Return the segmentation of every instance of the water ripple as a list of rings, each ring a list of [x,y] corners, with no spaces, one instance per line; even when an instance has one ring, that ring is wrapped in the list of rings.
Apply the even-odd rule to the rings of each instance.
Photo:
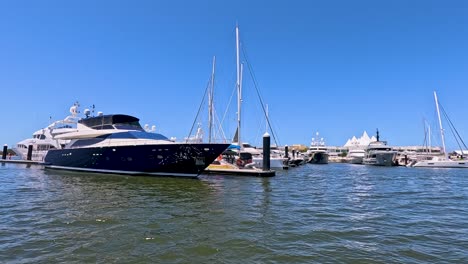
[[[308,165],[281,172],[275,178],[204,176],[197,180],[116,176],[63,172],[12,164],[0,166],[0,263],[47,263],[54,262],[77,263],[89,262],[104,263],[130,262],[183,263],[314,263],[468,263],[468,170],[431,170],[404,168],[380,168],[343,164],[331,164],[323,166]]]

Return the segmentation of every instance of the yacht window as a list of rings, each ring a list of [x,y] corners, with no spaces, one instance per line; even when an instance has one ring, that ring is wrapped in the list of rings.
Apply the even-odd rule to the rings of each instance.
[[[106,129],[113,129],[115,128],[111,125],[100,125],[96,126],[92,127],[92,128],[97,130]]]
[[[42,139],[46,139],[46,136],[42,134],[42,136],[41,134],[39,139],[44,140]]]
[[[104,140],[104,138],[92,138],[88,139],[83,139],[75,141],[70,147],[72,148],[88,146],[91,145],[96,144]]]
[[[136,130],[140,130],[142,129],[141,126],[138,121],[136,121],[132,122],[118,123],[114,124],[115,128],[119,129]]]
[[[108,135],[101,136],[99,137],[112,139],[116,138],[125,139],[143,139],[164,140],[168,140],[168,138],[160,134],[156,133],[150,133],[142,131],[131,131],[127,132],[115,133]]]

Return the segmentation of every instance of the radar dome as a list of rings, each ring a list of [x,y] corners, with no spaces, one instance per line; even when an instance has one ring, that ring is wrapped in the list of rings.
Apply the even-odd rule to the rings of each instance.
[[[73,105],[75,106],[70,107],[70,112],[73,116],[77,115],[77,106]]]

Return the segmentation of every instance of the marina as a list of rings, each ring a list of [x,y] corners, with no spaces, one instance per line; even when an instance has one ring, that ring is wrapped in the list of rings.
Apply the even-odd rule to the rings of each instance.
[[[468,41],[468,2],[430,1],[353,2],[301,1],[290,3],[275,1],[181,1],[97,1],[9,2],[2,5],[0,53],[0,82],[2,101],[0,148],[0,263],[299,263],[468,263],[468,124],[466,120]]]

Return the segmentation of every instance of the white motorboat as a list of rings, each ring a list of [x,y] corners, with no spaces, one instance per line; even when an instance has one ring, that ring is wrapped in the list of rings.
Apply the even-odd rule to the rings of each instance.
[[[348,153],[346,158],[348,162],[348,163],[355,164],[362,164],[366,153],[366,151],[362,149],[350,149]]]

